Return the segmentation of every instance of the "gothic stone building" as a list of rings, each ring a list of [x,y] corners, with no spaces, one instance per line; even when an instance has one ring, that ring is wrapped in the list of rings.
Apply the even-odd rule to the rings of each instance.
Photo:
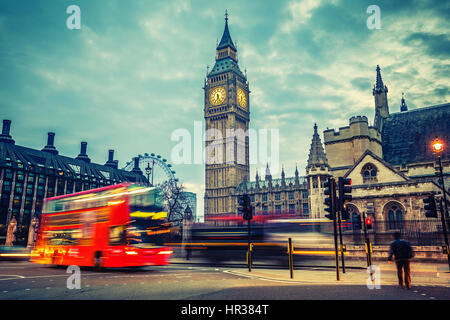
[[[294,177],[285,177],[284,168],[281,173],[281,179],[273,179],[268,166],[267,165],[265,180],[260,180],[258,173],[256,173],[256,180],[251,182],[246,179],[236,188],[236,195],[244,194],[248,194],[256,215],[272,215],[279,216],[294,215],[300,218],[310,218],[308,198],[308,183],[306,177],[300,177],[296,168]]]
[[[45,198],[67,194],[124,182],[148,183],[138,166],[135,157],[135,167],[131,172],[118,169],[118,161],[113,159],[114,151],[110,149],[108,161],[103,165],[92,163],[87,153],[87,142],[81,142],[81,152],[76,158],[72,158],[60,155],[54,144],[55,133],[48,133],[47,145],[41,150],[33,149],[17,145],[10,134],[11,120],[3,120],[2,133],[0,137],[0,244],[4,244],[9,223],[14,218],[17,224],[17,240],[15,244],[26,245],[29,226],[34,216],[40,215]]]
[[[437,157],[431,151],[431,143],[437,136],[445,142],[448,148],[441,154],[443,167],[445,185],[448,192],[450,185],[450,152],[449,148],[450,126],[450,103],[409,110],[403,97],[400,104],[400,112],[390,113],[387,96],[388,88],[383,83],[379,66],[377,66],[377,76],[373,91],[375,102],[375,111],[374,126],[369,125],[367,116],[355,116],[350,118],[348,126],[339,128],[339,131],[328,129],[323,132],[325,149],[325,154],[319,154],[322,158],[315,167],[315,171],[309,170],[309,176],[318,178],[317,193],[312,188],[310,198],[311,212],[319,212],[322,217],[325,213],[320,206],[323,201],[323,182],[327,179],[327,175],[335,177],[346,177],[352,179],[352,201],[348,206],[350,211],[359,216],[363,211],[372,216],[375,221],[386,221],[387,228],[394,229],[404,220],[424,219],[423,199],[430,193],[439,193],[441,189],[436,173],[438,168]]]

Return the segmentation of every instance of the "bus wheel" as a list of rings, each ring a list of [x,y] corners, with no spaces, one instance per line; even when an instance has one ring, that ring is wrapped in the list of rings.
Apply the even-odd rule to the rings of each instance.
[[[102,255],[101,251],[96,251],[94,255],[94,269],[98,271],[100,271],[102,268]]]

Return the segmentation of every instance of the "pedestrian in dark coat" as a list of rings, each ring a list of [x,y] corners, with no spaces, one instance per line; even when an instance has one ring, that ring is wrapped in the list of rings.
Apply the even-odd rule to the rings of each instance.
[[[411,288],[411,278],[410,261],[414,254],[413,250],[409,242],[405,240],[402,240],[399,231],[394,234],[395,239],[390,245],[389,255],[388,260],[390,264],[392,262],[392,258],[394,255],[396,265],[399,284],[402,288],[404,284],[408,290]]]

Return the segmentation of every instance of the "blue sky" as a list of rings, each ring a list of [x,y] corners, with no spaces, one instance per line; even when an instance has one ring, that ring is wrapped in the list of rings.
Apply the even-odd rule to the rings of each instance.
[[[373,122],[374,106],[372,94],[376,65],[380,65],[384,82],[389,88],[388,98],[391,112],[399,112],[402,91],[409,109],[449,102],[450,46],[450,4],[445,1],[219,1],[190,1],[186,0],[142,1],[95,0],[83,1],[24,1],[0,0],[0,118],[12,120],[11,132],[17,144],[40,149],[45,145],[48,130],[56,133],[55,144],[61,155],[78,156],[81,141],[88,141],[88,153],[93,162],[106,163],[108,149],[115,149],[120,168],[135,155],[154,152],[170,159],[171,151],[177,142],[169,140],[175,129],[185,128],[193,135],[195,121],[203,121],[203,84],[207,66],[212,67],[214,63],[216,40],[221,38],[224,26],[224,11],[228,8],[230,33],[238,48],[240,70],[246,69],[250,86],[251,127],[255,129],[274,128],[280,131],[280,160],[288,176],[292,177],[297,163],[300,173],[304,174],[315,121],[320,130],[345,126],[352,115],[365,115]],[[200,164],[174,166],[178,177],[189,190],[198,193],[198,207],[203,209],[204,166]],[[81,30],[68,30],[66,8],[73,3],[81,8]],[[379,5],[381,12],[381,29],[369,30],[366,25],[368,5]],[[251,167],[251,178],[266,165],[262,163]]]

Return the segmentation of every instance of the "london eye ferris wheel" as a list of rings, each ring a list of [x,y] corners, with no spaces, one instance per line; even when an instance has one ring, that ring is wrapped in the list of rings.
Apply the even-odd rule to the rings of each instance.
[[[149,182],[153,186],[160,186],[164,183],[168,182],[168,183],[176,185],[179,180],[175,176],[176,173],[173,169],[171,164],[164,158],[160,155],[150,154],[146,153],[143,155],[137,155],[138,159],[139,167],[143,173],[147,178]],[[134,167],[134,161],[129,161],[123,169],[129,171],[131,171]]]

